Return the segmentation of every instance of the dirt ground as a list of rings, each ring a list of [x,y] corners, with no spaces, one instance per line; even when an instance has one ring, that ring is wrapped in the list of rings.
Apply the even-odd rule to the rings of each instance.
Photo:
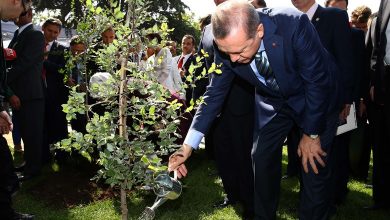
[[[70,208],[82,204],[87,204],[96,201],[117,196],[119,193],[102,183],[90,180],[95,175],[98,168],[97,166],[91,164],[83,158],[76,155],[61,164],[53,162],[44,166],[42,175],[38,177],[26,184],[26,193],[30,194],[36,198],[46,201],[47,203],[57,207]],[[4,135],[13,153],[13,147],[14,147],[12,139],[12,133]],[[15,153],[15,163],[18,164],[22,161],[23,153]],[[53,169],[53,167],[57,167],[57,169]]]

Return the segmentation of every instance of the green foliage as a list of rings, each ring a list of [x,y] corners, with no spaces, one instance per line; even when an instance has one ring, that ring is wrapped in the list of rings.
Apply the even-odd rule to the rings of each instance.
[[[138,3],[136,4],[142,3],[144,7],[131,9],[137,14],[144,13],[146,16],[137,17],[142,19],[138,26],[142,29],[147,29],[152,27],[157,24],[160,25],[165,22],[169,27],[174,28],[174,31],[169,34],[169,38],[177,42],[181,42],[181,38],[186,34],[190,34],[194,36],[197,42],[199,42],[200,31],[198,23],[193,18],[193,14],[187,14],[185,10],[189,8],[180,0],[155,1],[151,0],[134,0],[130,1],[126,0],[59,0],[53,1],[33,0],[34,6],[38,13],[46,10],[58,12],[51,14],[57,17],[64,23],[65,27],[72,28],[76,28],[79,22],[84,16],[86,6],[94,13],[99,14],[103,12],[103,9],[109,9],[112,14],[118,19],[124,18],[128,12],[126,11],[129,4]],[[42,19],[43,21],[46,17],[42,14]]]
[[[86,114],[88,121],[85,134],[75,131],[71,132],[68,138],[56,144],[58,148],[71,152],[76,151],[92,162],[98,163],[101,167],[94,179],[103,178],[109,185],[123,189],[132,189],[135,185],[150,184],[154,174],[164,171],[168,168],[162,164],[161,156],[168,155],[179,146],[174,142],[181,137],[177,132],[179,123],[184,113],[193,110],[195,104],[200,104],[202,100],[194,104],[184,111],[181,104],[176,100],[170,101],[171,93],[156,80],[154,66],[143,66],[129,61],[129,57],[137,47],[146,48],[141,40],[144,33],[159,33],[166,38],[172,30],[166,23],[155,25],[150,29],[141,29],[142,21],[147,20],[148,13],[141,9],[151,7],[150,2],[139,0],[128,1],[128,10],[125,18],[117,1],[109,1],[109,7],[100,7],[94,0],[88,0],[81,6],[83,17],[78,19],[77,31],[82,42],[86,45],[87,49],[84,53],[74,56],[70,53],[67,54],[67,64],[63,71],[66,83],[76,66],[84,68],[79,68],[79,73],[83,81],[80,85],[73,86],[70,92],[69,101],[62,106],[68,121],[76,119],[80,115]],[[96,63],[99,70],[110,74],[109,79],[102,83],[88,85],[88,81],[94,72],[91,63]],[[213,70],[204,70],[200,75],[196,75],[195,70],[201,67],[201,63],[190,67],[187,85],[194,87],[196,81],[207,76],[206,74],[215,71],[215,65]],[[110,25],[116,28],[116,40],[108,45],[103,45],[100,41],[100,35]],[[104,113],[94,112],[97,107],[104,109]],[[205,58],[198,58],[199,63]],[[152,45],[158,42],[147,42]],[[91,102],[91,97],[95,99]]]

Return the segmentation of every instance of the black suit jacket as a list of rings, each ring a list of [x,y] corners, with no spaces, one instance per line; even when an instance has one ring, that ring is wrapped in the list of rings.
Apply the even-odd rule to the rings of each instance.
[[[17,59],[10,63],[11,67],[8,74],[7,83],[14,93],[20,98],[21,102],[28,100],[43,99],[44,97],[42,79],[42,69],[44,53],[44,37],[41,31],[35,29],[32,24],[25,28],[22,33],[19,34],[17,38],[9,47],[12,48],[17,52]]]
[[[365,35],[364,31],[356,28],[352,28],[352,36],[353,50],[355,69],[355,73],[354,75],[356,79],[356,84],[354,90],[353,97],[356,104],[360,104],[359,103],[360,98],[366,99],[368,94],[369,82],[369,57],[366,50],[365,45]]]
[[[390,78],[390,74],[385,71],[384,59],[386,52],[387,39],[386,38],[386,29],[389,21],[390,13],[390,4],[389,0],[382,0],[379,9],[377,18],[375,24],[371,24],[376,28],[370,30],[372,34],[368,34],[368,42],[367,46],[369,47],[372,41],[371,71],[372,71],[370,83],[374,88],[374,102],[379,103],[377,104],[389,103]]]
[[[59,71],[65,67],[65,63],[64,52],[67,48],[56,41],[54,41],[50,50],[48,53],[48,58],[44,61],[43,65],[46,71],[46,75],[47,89],[46,87],[47,94],[46,99],[47,97],[48,102],[63,103],[67,101],[68,94],[68,90],[65,86],[64,79],[64,74]]]
[[[209,69],[211,65],[214,61],[214,53],[213,40],[212,27],[210,23],[209,25],[205,26],[203,30],[199,46],[198,45],[198,50],[197,52],[198,56],[203,56],[202,52],[200,51],[204,50],[208,55],[208,57],[205,57],[200,68],[197,69],[195,73],[197,76],[200,75],[204,68],[207,70]],[[206,77],[201,79],[195,83],[196,87],[193,90],[193,95],[192,95],[194,99],[195,100],[199,99],[205,93],[207,85],[209,85],[209,77]]]
[[[195,57],[194,55],[190,55],[184,64],[183,63],[182,69],[184,69],[187,74],[189,71],[189,67],[193,64],[195,63]],[[186,105],[189,106],[190,104],[190,102],[193,97],[193,88],[192,88],[189,87],[185,89],[186,93]],[[185,77],[186,76],[182,77],[182,82],[184,82],[186,81]],[[178,60],[179,63],[179,59],[180,60],[182,56],[180,56]]]
[[[354,87],[356,82],[354,75],[353,50],[353,46],[351,40],[351,29],[349,24],[348,15],[346,11],[335,8],[324,8],[319,5],[311,21],[315,27],[322,43],[326,50],[333,56],[334,60],[340,71],[339,81],[340,79],[341,81],[340,85],[343,93],[343,103],[352,103]]]
[[[253,114],[254,110],[254,99],[255,90],[253,86],[244,80],[236,77],[233,82],[232,87],[226,98],[224,105],[224,111],[229,111],[229,114],[238,116],[248,114]],[[203,32],[200,44],[198,50],[198,55],[202,49],[210,55],[204,59],[202,67],[198,69],[202,72],[203,68],[209,69],[211,65],[214,61],[214,47],[213,43],[214,37],[212,32],[212,28],[211,24],[205,27]],[[203,79],[196,84],[196,88],[194,88],[193,96],[195,100],[205,93],[207,85],[209,84],[209,80]]]

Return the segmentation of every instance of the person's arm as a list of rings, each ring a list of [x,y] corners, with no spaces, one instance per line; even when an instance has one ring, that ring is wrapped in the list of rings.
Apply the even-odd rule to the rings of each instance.
[[[328,107],[328,101],[331,88],[331,84],[336,82],[331,82],[332,78],[326,70],[327,63],[325,50],[322,45],[316,31],[310,22],[306,15],[302,15],[294,34],[292,42],[298,63],[299,71],[300,75],[303,80],[305,93],[305,108],[303,118],[303,134],[298,147],[298,154],[301,158],[304,171],[309,173],[309,169],[308,165],[310,165],[314,173],[318,173],[316,162],[322,166],[326,166],[321,158],[327,154],[321,148],[320,136],[313,138],[309,136],[319,135],[325,130],[326,118]]]
[[[376,29],[377,17],[374,17],[372,21],[368,31],[366,35],[366,48],[367,54],[369,57],[369,97],[373,102],[374,100],[374,85],[376,82],[376,75],[375,75],[377,68],[377,63],[378,50],[379,50],[378,46],[376,42],[376,34],[375,36]]]
[[[333,46],[336,62],[341,72],[342,83],[340,84],[344,94],[343,100],[343,104],[352,104],[353,100],[353,94],[355,85],[356,85],[355,66],[353,60],[354,55],[353,52],[352,35],[347,12],[343,10],[342,12],[334,14],[335,18],[334,19],[335,23],[330,25],[334,25],[333,40]]]
[[[199,107],[193,120],[190,128],[183,145],[179,150],[170,156],[168,167],[169,171],[178,170],[178,177],[180,178],[187,175],[187,170],[184,163],[189,157],[193,149],[197,149],[200,142],[202,138],[207,132],[210,126],[221,109],[225,98],[230,88],[232,82],[235,76],[231,69],[223,63],[221,70],[222,70],[222,74],[218,75],[214,74],[210,84],[207,88],[207,90],[204,96],[204,103]],[[222,61],[220,56],[216,55],[216,63],[221,63]]]
[[[328,105],[328,95],[331,89],[330,85],[335,82],[330,82],[331,77],[327,71],[327,64],[326,53],[320,41],[316,31],[308,19],[306,15],[302,15],[293,37],[292,42],[296,56],[296,59],[298,63],[299,73],[304,83],[305,97],[305,109],[303,117],[303,132],[307,134],[320,134],[324,130]]]
[[[8,85],[12,83],[20,77],[23,77],[23,74],[33,67],[37,62],[42,62],[44,57],[44,38],[42,33],[38,31],[32,31],[25,37],[27,41],[23,47],[23,51],[18,52],[18,58],[14,62],[7,75],[7,79]]]

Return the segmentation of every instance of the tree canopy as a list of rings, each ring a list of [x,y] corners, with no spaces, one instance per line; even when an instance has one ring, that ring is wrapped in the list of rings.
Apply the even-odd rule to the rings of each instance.
[[[149,6],[145,10],[150,14],[151,20],[145,20],[144,25],[143,23],[144,28],[148,28],[152,27],[156,24],[160,25],[162,20],[165,20],[170,28],[174,28],[174,32],[170,33],[170,38],[175,41],[180,42],[183,35],[188,34],[193,35],[198,42],[200,35],[200,33],[197,22],[191,17],[193,16],[186,13],[186,9],[190,9],[180,0],[172,0],[160,1],[146,0]],[[36,10],[39,12],[46,10],[60,10],[59,18],[67,28],[73,28],[77,26],[77,19],[72,20],[68,20],[67,17],[71,12],[77,18],[81,17],[82,13],[82,2],[87,1],[92,1],[97,6],[104,8],[113,8],[112,5],[119,6],[124,13],[127,5],[127,0],[59,0],[53,1],[33,0]]]

